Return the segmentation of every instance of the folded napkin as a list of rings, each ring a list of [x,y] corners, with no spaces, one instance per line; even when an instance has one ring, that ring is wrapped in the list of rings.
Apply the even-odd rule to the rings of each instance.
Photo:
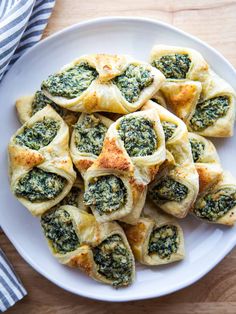
[[[6,72],[18,58],[26,52],[32,46],[39,41],[46,26],[56,0],[0,0],[0,81]],[[24,297],[27,293],[6,257],[0,248],[0,312],[4,311]]]
[[[0,81],[4,74],[17,59],[36,43],[39,41],[46,26],[56,0],[0,0]]]
[[[15,273],[13,269],[2,250],[0,248],[0,312],[3,312],[13,305],[18,301],[24,297],[27,293],[20,280]]]

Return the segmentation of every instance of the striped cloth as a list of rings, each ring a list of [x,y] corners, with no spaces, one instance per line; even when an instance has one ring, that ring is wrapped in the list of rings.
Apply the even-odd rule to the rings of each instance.
[[[10,67],[22,54],[39,41],[46,26],[56,0],[0,0],[0,81],[4,74]]]
[[[13,305],[19,300],[23,298],[27,293],[20,280],[16,275],[13,269],[2,250],[0,248],[0,312],[3,312]]]
[[[46,26],[56,0],[0,0],[0,82],[4,74],[19,57],[41,39],[42,33]],[[26,295],[26,291],[19,280],[6,257],[0,248],[0,312],[4,311],[21,299]]]

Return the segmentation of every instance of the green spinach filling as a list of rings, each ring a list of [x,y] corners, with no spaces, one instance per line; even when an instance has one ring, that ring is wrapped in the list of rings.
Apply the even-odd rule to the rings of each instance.
[[[37,112],[41,110],[48,105],[52,106],[55,111],[61,116],[63,117],[66,114],[64,113],[68,110],[62,108],[57,105],[51,100],[45,96],[42,92],[43,91],[37,91],[35,94],[32,104],[32,111],[31,116],[32,116]]]
[[[57,210],[52,210],[43,215],[41,219],[41,224],[44,231],[45,236],[50,242],[53,248],[54,252],[62,254],[76,250],[80,244],[79,239],[74,229],[71,217],[67,211],[63,209],[55,209]]]
[[[235,206],[236,206],[236,189],[230,188],[222,188],[215,192],[206,194],[206,195],[201,198],[195,203],[194,212],[199,218],[205,219],[209,221],[215,221],[222,217],[230,210]]]
[[[74,126],[75,134],[75,144],[77,148],[80,152],[91,153],[98,156],[101,152],[103,145],[104,138],[107,131],[107,127],[100,121],[100,119],[91,114],[92,115],[86,115],[82,121],[78,121],[76,125]]]
[[[191,60],[187,54],[171,54],[163,56],[161,58],[152,62],[152,65],[162,72],[167,79],[185,79],[188,72],[191,64]]]
[[[48,79],[42,82],[42,88],[47,90],[51,94],[54,96],[59,96],[71,99],[78,97],[84,92],[97,77],[98,75],[97,71],[87,63],[83,62],[82,63],[75,65],[67,70],[63,71],[63,72],[48,76]]]
[[[84,201],[87,206],[93,206],[94,208],[100,215],[107,214],[114,212],[118,210],[125,205],[127,197],[127,191],[122,180],[114,175],[108,175],[106,176],[97,177],[93,183],[89,183],[88,189],[84,194]]]
[[[153,154],[157,146],[157,138],[156,134],[154,130],[154,123],[150,120],[146,118],[140,117],[125,117],[120,121],[118,132],[126,150],[130,157],[147,156]]]
[[[132,257],[130,253],[127,249],[120,236],[118,235],[112,235],[105,240],[98,246],[93,249],[93,254],[95,263],[96,263],[98,268],[98,272],[106,278],[112,281],[112,285],[116,287],[128,285],[132,279],[132,274],[133,262]]]
[[[179,240],[176,226],[166,225],[164,226],[163,226],[153,230],[150,237],[148,250],[149,254],[158,254],[158,256],[162,259],[170,259],[170,258],[172,254],[177,252],[179,244]]]
[[[180,202],[186,198],[188,193],[188,188],[180,182],[176,181],[170,177],[166,176],[168,177],[163,178],[155,185],[149,190],[149,195],[152,200],[157,203],[164,203],[170,201]]]
[[[177,125],[173,123],[166,121],[162,121],[164,122],[161,122],[163,129],[165,137],[165,141],[168,141],[173,135],[177,127]]]
[[[193,138],[189,139],[189,140],[191,147],[192,154],[194,163],[198,162],[201,156],[203,155],[205,147],[204,143],[201,142],[196,139]]]
[[[54,173],[46,172],[41,169],[37,168],[33,168],[32,170],[27,173],[27,174],[20,178],[15,189],[15,192],[18,197],[23,197],[27,199],[32,202],[45,201],[51,200],[56,198],[62,191],[66,183],[66,179]]]
[[[70,191],[66,196],[57,206],[58,207],[64,205],[68,205],[78,207],[78,200],[79,194],[81,191],[79,187],[77,187],[73,186]]]
[[[114,82],[117,86],[126,100],[131,103],[138,101],[140,95],[144,88],[148,87],[149,86],[153,83],[153,76],[152,76],[150,71],[146,67],[141,65],[137,66],[130,64],[126,69],[122,75],[118,76],[113,80]]]
[[[220,118],[224,117],[227,113],[229,109],[229,98],[226,96],[220,96],[218,97],[212,98],[205,101],[201,103],[198,103],[195,111],[190,121],[191,127],[194,131],[201,131],[212,125]]]
[[[60,127],[60,125],[58,121],[49,118],[45,118],[41,121],[36,122],[31,126],[25,126],[22,132],[15,137],[15,142],[20,145],[25,146],[29,148],[34,150],[38,150],[50,144],[57,134],[58,131]]]

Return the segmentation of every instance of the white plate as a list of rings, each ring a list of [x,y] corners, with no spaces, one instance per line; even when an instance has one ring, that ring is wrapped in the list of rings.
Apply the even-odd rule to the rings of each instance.
[[[123,301],[143,299],[164,295],[192,284],[213,268],[234,246],[236,242],[236,228],[227,228],[201,223],[191,217],[180,222],[184,230],[186,246],[186,259],[179,263],[161,267],[149,267],[137,266],[137,277],[135,283],[130,287],[117,290],[94,281],[80,272],[61,265],[53,257],[50,253],[42,233],[38,219],[32,217],[30,213],[13,197],[9,189],[7,169],[7,144],[11,136],[19,126],[15,112],[14,103],[17,98],[23,95],[32,93],[37,89],[44,78],[75,58],[83,54],[99,52],[130,54],[141,60],[147,60],[150,49],[154,44],[159,43],[192,47],[201,52],[217,73],[221,75],[236,88],[236,73],[232,66],[215,50],[199,40],[166,24],[152,20],[135,18],[119,18],[115,17],[98,19],[73,26],[43,41],[37,45],[16,62],[4,79],[0,87],[0,100],[1,104],[0,127],[1,140],[0,145],[0,171],[1,175],[0,192],[1,204],[0,208],[1,226],[18,251],[27,262],[40,273],[59,286],[73,293],[91,298],[110,301]],[[223,166],[229,170],[236,176],[235,157],[236,145],[235,138],[217,140],[217,147],[222,160]]]

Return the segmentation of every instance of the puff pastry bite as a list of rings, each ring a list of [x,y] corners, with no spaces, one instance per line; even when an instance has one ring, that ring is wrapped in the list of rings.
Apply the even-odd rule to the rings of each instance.
[[[188,134],[194,163],[198,173],[199,177],[199,191],[200,193],[207,190],[212,186],[218,182],[222,177],[223,170],[220,164],[220,161],[215,147],[212,142],[201,136],[197,134],[189,132]]]
[[[88,168],[91,166],[98,156],[101,153],[105,136],[107,131],[109,127],[113,122],[113,121],[100,114],[96,113],[92,114],[88,114],[82,113],[74,127],[71,138],[70,150],[72,159],[74,164],[79,171],[83,176]]]
[[[27,121],[12,137],[9,144],[9,150],[10,168],[9,172],[12,192],[21,203],[34,215],[40,215],[61,201],[69,192],[75,180],[76,176],[69,153],[68,140],[69,142],[69,133],[68,126],[52,107],[48,106],[38,112]]]
[[[148,206],[146,205],[142,214],[136,225],[125,225],[124,228],[126,235],[136,260],[142,264],[151,265],[162,265],[178,261],[184,259],[184,241],[183,232],[180,226],[174,218],[154,208],[152,204],[148,204]]]
[[[161,91],[166,102],[168,108],[176,115],[185,122],[190,114],[195,111],[195,109],[200,97],[202,89],[202,84],[197,81],[186,80],[179,82],[168,81],[162,86]],[[159,102],[161,105],[163,104]]]
[[[193,215],[205,222],[227,225],[231,226],[235,224],[236,218],[236,179],[228,172],[224,170],[222,180],[208,190],[200,194],[192,210]]]
[[[164,135],[156,108],[130,114],[119,119],[110,126],[105,138],[102,152],[91,167],[87,171],[85,175],[85,204],[91,207],[93,213],[98,221],[116,220],[118,219],[131,224],[135,223],[139,217],[145,200],[147,185],[154,177],[158,170],[160,165],[165,159],[165,144]]]
[[[196,199],[199,189],[198,174],[194,165],[192,157],[190,144],[188,140],[188,132],[184,123],[177,117],[161,106],[149,100],[141,109],[144,110],[155,107],[158,111],[159,116],[163,127],[166,143],[167,159],[161,170],[157,174],[154,180],[150,183],[148,195],[151,200],[159,207],[168,213],[180,218],[182,218],[186,216],[190,208]]]
[[[20,98],[16,101],[16,108],[19,120],[23,124],[31,118],[34,114],[48,105],[52,106],[68,125],[70,127],[77,121],[78,117],[78,113],[62,108],[54,103],[54,102],[45,96],[42,92],[43,91],[35,91],[37,92],[33,95],[28,96],[24,96]]]
[[[92,278],[103,283],[111,285],[115,287],[126,286],[132,283],[135,275],[134,258],[125,234],[121,227],[115,222],[110,222],[99,224],[92,215],[72,206],[63,206],[54,210],[50,210],[41,217],[41,224],[48,242],[49,247],[53,255],[57,258],[60,263],[81,269]]]
[[[83,56],[62,68],[59,72],[48,77],[42,84],[42,90],[46,96],[61,107],[69,109],[73,111],[90,113],[100,111],[120,113],[124,114],[138,110],[142,105],[156,93],[165,80],[165,78],[161,72],[147,63],[138,61],[129,56],[123,55],[92,54]]]
[[[203,89],[200,100],[197,104],[195,110],[193,110],[186,121],[187,126],[190,131],[197,133],[204,136],[221,137],[229,137],[233,135],[233,131],[235,119],[236,106],[235,99],[235,92],[230,85],[211,70],[210,70],[206,80],[207,89]]]
[[[173,46],[163,45],[155,45],[152,49],[150,55],[150,63],[159,70],[163,73],[168,81],[173,81],[190,80],[204,82],[206,77],[208,74],[209,66],[200,53],[193,49],[189,48]]]

